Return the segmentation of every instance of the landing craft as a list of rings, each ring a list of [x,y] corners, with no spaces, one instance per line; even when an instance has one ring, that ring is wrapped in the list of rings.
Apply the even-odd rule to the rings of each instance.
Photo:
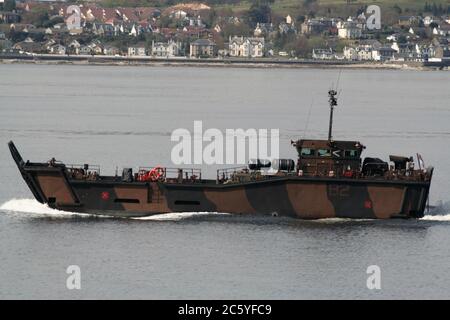
[[[329,90],[330,112],[328,140],[309,140],[303,139],[291,142],[298,152],[297,162],[291,159],[278,159],[271,162],[260,159],[253,160],[245,167],[218,170],[216,179],[203,179],[200,169],[169,168],[165,167],[141,168],[134,174],[132,168],[124,168],[121,175],[110,176],[102,175],[98,166],[90,165],[70,165],[57,161],[53,158],[46,163],[24,161],[12,141],[7,144],[24,180],[37,200],[59,210],[125,217],[147,216],[157,214],[175,212],[222,212],[236,214],[255,214],[288,216],[306,219],[315,219],[336,217],[385,219],[390,218],[418,218],[423,217],[428,197],[433,171],[432,167],[425,168],[421,155],[417,155],[417,168],[412,157],[390,156],[390,164],[378,158],[361,158],[365,146],[358,141],[335,141],[332,136],[333,112],[337,105],[336,90]],[[267,171],[268,166],[275,170]]]

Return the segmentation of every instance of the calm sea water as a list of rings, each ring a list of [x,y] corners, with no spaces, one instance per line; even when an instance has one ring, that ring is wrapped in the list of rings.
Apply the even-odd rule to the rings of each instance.
[[[450,298],[450,195],[450,147],[450,72],[438,72],[343,70],[339,78],[339,70],[299,69],[244,69],[222,68],[0,65],[0,209],[0,298],[66,299],[95,298],[207,299],[260,298],[282,299],[315,298],[363,299],[368,298]],[[35,202],[12,161],[6,143],[12,138],[26,160],[45,161],[53,156],[68,163],[93,163],[101,165],[103,173],[113,174],[116,167],[163,165],[170,166],[171,132],[178,127],[193,130],[193,120],[203,120],[203,128],[280,128],[280,153],[282,157],[295,158],[295,151],[289,144],[290,139],[303,137],[326,138],[328,122],[327,90],[339,81],[340,99],[335,115],[335,139],[357,139],[367,146],[365,155],[387,158],[389,154],[406,155],[421,153],[426,164],[436,167],[430,200],[439,206],[423,219],[416,221],[379,221],[334,219],[318,221],[303,221],[283,218],[237,217],[225,214],[173,214],[144,219],[110,219],[68,214],[49,209]],[[67,290],[66,285],[66,267],[77,264],[81,269],[81,290]],[[378,265],[381,269],[381,290],[369,290],[366,285],[368,265]],[[216,167],[202,166],[203,174],[214,178]]]

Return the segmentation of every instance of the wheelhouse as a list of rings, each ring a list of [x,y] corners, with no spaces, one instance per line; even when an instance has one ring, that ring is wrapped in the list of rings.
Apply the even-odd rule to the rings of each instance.
[[[299,140],[293,144],[296,147],[298,154],[297,170],[306,175],[330,175],[330,171],[332,175],[341,175],[347,172],[355,171],[359,171],[361,167],[361,154],[365,147],[359,141],[340,141],[318,140]]]

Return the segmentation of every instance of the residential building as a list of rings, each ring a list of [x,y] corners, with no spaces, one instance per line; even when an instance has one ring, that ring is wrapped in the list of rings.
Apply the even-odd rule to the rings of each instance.
[[[113,25],[109,24],[93,23],[92,28],[92,32],[96,35],[97,35],[101,37],[110,37],[115,35],[115,28]]]
[[[253,33],[255,37],[263,36],[267,36],[274,32],[276,32],[272,23],[257,23]]]
[[[422,23],[422,18],[418,16],[400,16],[399,18],[398,25],[402,27],[410,27],[414,25],[419,25],[421,21]]]
[[[306,20],[305,22],[301,24],[301,33],[304,34],[321,34],[327,32],[331,33],[335,33],[336,24],[336,20],[331,18],[325,18],[321,17],[323,18],[314,18]]]
[[[362,28],[355,22],[350,19],[344,22],[339,22],[337,26],[338,30],[338,37],[342,39],[357,39],[361,38],[362,34]]]
[[[367,41],[362,41],[357,45],[353,47],[349,46],[344,47],[343,52],[344,58],[348,60],[357,61],[368,61],[375,60],[374,52],[381,48],[381,44],[376,40],[365,40]]]
[[[216,56],[217,50],[217,46],[214,41],[213,41],[209,39],[198,39],[190,44],[190,57],[212,57]]]
[[[81,44],[76,40],[72,40],[67,47],[67,51],[71,53],[76,53],[78,54],[79,49],[81,46]]]
[[[22,42],[15,43],[12,48],[15,49],[25,52],[32,53],[40,53],[45,52],[45,50],[40,43],[26,41],[22,41]]]
[[[137,45],[136,45],[128,47],[128,56],[145,56],[147,55],[147,51],[145,47],[145,45],[141,44]]]
[[[5,23],[9,24],[12,23],[16,23],[20,22],[21,19],[19,14],[15,12],[0,12],[0,23]]]
[[[423,19],[423,23],[425,26],[429,26],[432,23],[436,21],[436,18],[432,16],[427,16]]]
[[[423,61],[423,58],[421,52],[416,44],[412,43],[402,43],[394,42],[390,47],[396,51],[395,55],[394,53],[395,60],[400,61]]]
[[[93,40],[92,42],[87,45],[91,48],[91,53],[94,54],[103,54],[103,46],[101,42],[97,40]]]
[[[49,47],[49,53],[54,54],[61,55],[65,55],[66,53],[66,47],[60,44],[55,44]]]
[[[434,38],[430,46],[430,57],[443,59],[444,58],[450,58],[450,41],[445,38]]]
[[[380,47],[378,48],[373,50],[372,54],[373,60],[378,61],[384,62],[385,61],[390,61],[394,59],[394,55],[396,52],[395,50],[390,47]]]
[[[331,48],[327,49],[313,49],[312,54],[312,58],[318,60],[331,60],[336,59],[336,52]]]
[[[264,38],[260,37],[241,37],[237,36],[231,37],[230,35],[229,40],[229,55],[233,57],[247,57],[256,58],[264,56],[264,47],[265,43]]]
[[[115,46],[105,45],[103,48],[103,53],[104,55],[113,56],[118,55],[120,52],[120,50],[116,47]]]
[[[93,53],[92,48],[88,46],[84,45],[79,46],[81,47],[75,48],[76,51],[74,52],[79,55],[92,55]]]
[[[182,10],[176,10],[172,12],[171,12],[169,16],[170,18],[179,19],[183,19],[187,17],[187,12],[186,12]]]
[[[297,32],[297,30],[294,24],[290,24],[283,22],[281,22],[278,27],[280,34],[286,34],[291,33],[291,32],[296,34]]]
[[[12,46],[12,42],[9,40],[4,38],[0,38],[0,49],[10,49]]]
[[[285,22],[288,24],[294,24],[294,21],[290,15],[287,15],[285,18]]]
[[[160,42],[156,42],[152,41],[152,45],[151,54],[152,56],[163,57],[169,58],[170,57],[180,56],[182,47],[181,46],[181,42],[176,42],[172,40],[170,40],[170,41],[166,43]]]

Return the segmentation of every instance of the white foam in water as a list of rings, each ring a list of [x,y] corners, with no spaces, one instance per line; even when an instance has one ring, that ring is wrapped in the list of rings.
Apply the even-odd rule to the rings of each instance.
[[[448,215],[426,215],[420,220],[435,221],[450,221],[450,214],[446,214]]]
[[[175,213],[169,213],[153,215],[152,216],[140,217],[133,218],[133,219],[140,220],[166,221],[176,221],[181,220],[186,218],[202,216],[215,215],[228,215],[225,213],[220,213],[214,212],[216,213],[208,212],[179,212]]]
[[[84,213],[79,213],[63,211],[51,208],[47,205],[39,203],[36,199],[12,199],[0,205],[0,210],[12,212],[28,213],[31,214],[49,216],[71,216],[75,215],[84,216],[92,216]]]
[[[439,201],[437,205],[430,210],[429,214],[425,215],[421,220],[434,221],[450,221],[450,202],[445,202]]]
[[[16,213],[25,213],[42,216],[69,217],[73,216],[92,217],[93,215],[85,213],[79,213],[63,211],[51,208],[47,205],[39,203],[36,199],[12,199],[0,205],[0,210]],[[176,221],[196,216],[200,216],[216,214],[219,213],[201,212],[181,212],[179,213],[169,213],[143,217],[137,217],[132,219],[141,220],[168,221]],[[104,215],[95,215],[97,217],[109,217]]]

